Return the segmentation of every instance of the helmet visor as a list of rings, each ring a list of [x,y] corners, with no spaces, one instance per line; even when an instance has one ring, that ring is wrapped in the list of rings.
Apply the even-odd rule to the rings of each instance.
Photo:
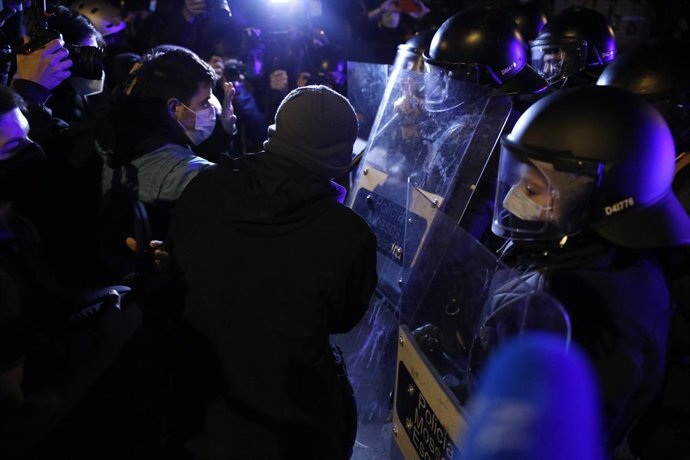
[[[441,67],[425,62],[424,85],[425,89],[424,92],[426,107],[429,112],[437,112],[450,110],[462,105],[464,99],[463,82],[478,85],[478,66],[474,64],[455,64],[452,69]]]
[[[550,84],[554,83],[579,72],[585,69],[587,53],[587,46],[586,42],[581,42],[577,43],[572,43],[555,45],[551,44],[535,44],[530,47],[531,59],[530,65]]]
[[[557,240],[566,235],[576,234],[584,228],[588,217],[588,206],[598,177],[559,170],[554,164],[517,154],[503,145],[501,152],[497,190],[492,229],[497,236],[519,240]]]

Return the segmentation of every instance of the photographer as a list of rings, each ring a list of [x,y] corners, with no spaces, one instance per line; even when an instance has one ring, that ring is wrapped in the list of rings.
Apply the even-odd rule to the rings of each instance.
[[[66,7],[58,5],[47,9],[46,14],[29,15],[29,29],[33,33],[46,25],[48,30],[60,35],[64,41],[74,65],[71,71],[71,76],[51,91],[52,95],[47,104],[51,109],[54,115],[71,124],[93,118],[102,118],[105,111],[104,105],[108,103],[104,99],[105,70],[104,59],[106,44],[101,34],[86,17],[76,11]]]
[[[238,157],[248,152],[255,151],[261,147],[268,124],[254,96],[252,83],[247,80],[247,66],[241,59],[242,35],[232,24],[224,20],[212,24],[205,33],[207,37],[204,41],[203,53],[199,56],[210,63],[219,77],[213,92],[219,100],[223,100],[223,90],[227,82],[231,83],[236,90],[232,104],[237,120],[236,136],[224,135],[216,130],[210,139],[200,145],[198,150],[201,155],[214,161],[215,157],[208,156],[215,151],[220,151],[229,144],[232,145],[229,152],[232,157]]]
[[[94,132],[104,115],[93,109],[85,95],[102,91],[104,79],[101,36],[84,16],[63,6],[50,7],[46,14],[37,7],[30,21],[31,39],[17,50],[17,72],[11,86],[27,101],[27,112],[32,138],[46,149],[50,172],[35,188],[32,194],[17,204],[18,208],[35,224],[46,246],[49,259],[63,282],[80,286],[100,282],[94,259],[96,244],[94,238],[93,225],[98,209],[100,184],[98,180],[101,164],[94,148]],[[83,244],[68,248],[63,242],[77,238]]]

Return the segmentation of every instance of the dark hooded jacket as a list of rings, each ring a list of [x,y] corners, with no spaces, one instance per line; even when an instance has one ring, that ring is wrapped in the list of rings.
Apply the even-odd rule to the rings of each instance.
[[[338,202],[336,185],[314,175],[284,157],[264,152],[235,160],[222,159],[217,166],[202,172],[191,182],[179,200],[172,220],[170,244],[174,263],[179,268],[186,290],[185,319],[189,336],[201,359],[189,358],[212,385],[202,391],[205,423],[201,432],[187,447],[194,457],[215,458],[210,452],[223,453],[217,458],[341,458],[343,445],[354,440],[346,438],[347,380],[340,377],[329,342],[329,334],[348,332],[365,313],[376,282],[376,241],[364,220]]]

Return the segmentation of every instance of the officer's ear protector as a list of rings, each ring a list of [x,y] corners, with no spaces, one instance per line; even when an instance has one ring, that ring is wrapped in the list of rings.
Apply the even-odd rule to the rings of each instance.
[[[69,51],[69,57],[73,64],[70,69],[71,76],[76,77],[93,80],[101,80],[103,77],[104,65],[103,50],[99,47],[72,45],[68,44],[64,47]]]

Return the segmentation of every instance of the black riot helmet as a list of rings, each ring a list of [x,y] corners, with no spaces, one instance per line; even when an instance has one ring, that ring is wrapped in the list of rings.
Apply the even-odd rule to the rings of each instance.
[[[569,84],[573,86],[574,77],[579,75],[581,80],[574,84],[593,83],[597,77],[583,78],[588,71],[596,74],[615,58],[616,52],[615,36],[604,15],[595,10],[581,7],[571,7],[562,11],[550,19],[535,40],[530,43],[531,65],[552,85],[564,84],[570,78]]]
[[[518,1],[507,6],[506,9],[512,16],[524,40],[529,43],[537,37],[547,22],[547,17],[545,13],[538,4],[528,1]]]
[[[597,85],[623,88],[642,96],[654,105],[664,117],[672,132],[677,152],[690,152],[690,42],[668,37],[644,42],[626,51],[615,59],[602,73],[597,81]]]
[[[535,103],[520,117],[510,134],[503,136],[496,201],[492,231],[499,236],[521,240],[557,241],[590,228],[607,240],[621,246],[635,248],[651,248],[690,244],[690,219],[671,190],[674,171],[675,153],[670,130],[656,109],[637,95],[617,88],[596,86],[583,86],[554,93]]]
[[[483,85],[497,88],[507,94],[525,94],[542,92],[548,85],[527,63],[527,47],[510,14],[503,10],[492,7],[480,6],[466,9],[456,14],[445,21],[433,37],[428,53],[424,55],[426,71],[430,74],[440,74],[449,78],[467,80]]]
[[[417,32],[404,43],[398,46],[396,57],[394,64],[394,68],[401,68],[407,70],[423,71],[424,65],[423,54],[427,52],[437,28],[430,28]]]

